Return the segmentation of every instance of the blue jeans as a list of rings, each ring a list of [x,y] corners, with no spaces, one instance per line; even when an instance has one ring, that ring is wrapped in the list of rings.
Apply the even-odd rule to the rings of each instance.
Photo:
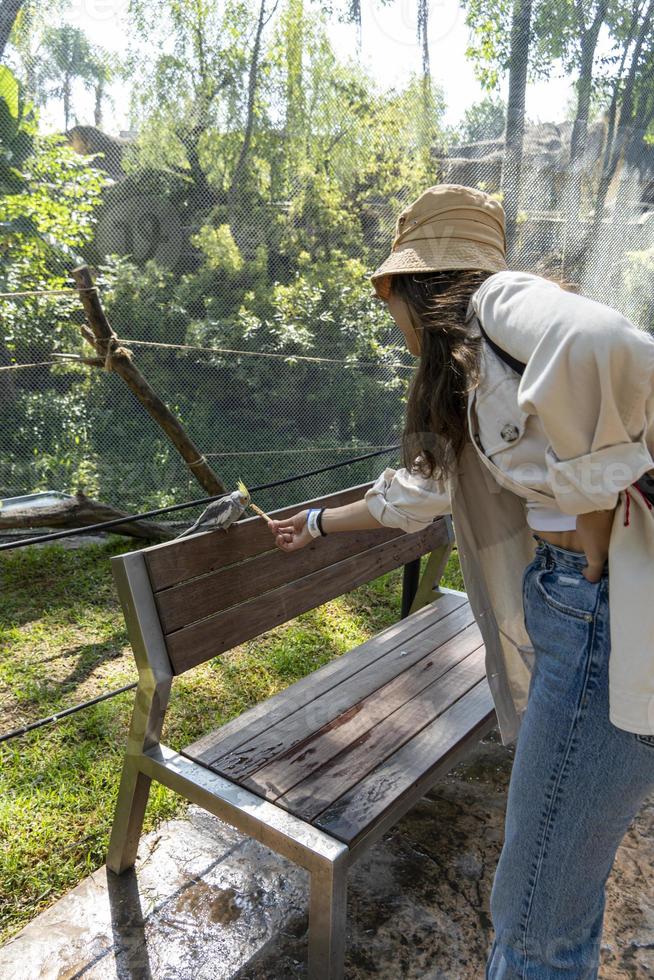
[[[618,846],[646,796],[654,790],[654,736],[631,733],[614,727],[608,716],[608,662],[610,643],[607,567],[598,583],[589,583],[581,573],[587,561],[579,553],[555,547],[534,535],[538,543],[535,557],[523,573],[523,601],[526,627],[535,651],[535,665],[530,679],[528,702],[517,741],[507,800],[505,838],[491,889],[490,910],[495,936],[486,966],[485,980],[595,980],[598,976],[606,884]]]

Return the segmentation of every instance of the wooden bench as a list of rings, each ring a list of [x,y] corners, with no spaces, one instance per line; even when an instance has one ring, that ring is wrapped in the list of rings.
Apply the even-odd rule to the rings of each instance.
[[[112,567],[138,669],[139,679],[107,860],[108,868],[119,874],[134,865],[151,779],[159,781],[310,872],[309,974],[312,980],[342,978],[345,940],[347,872],[350,864],[414,805],[497,721],[485,674],[483,643],[464,593],[438,588],[453,541],[449,518],[436,519],[428,528],[412,534],[389,528],[329,535],[290,555],[276,548],[266,523],[257,517],[239,521],[226,532],[212,531],[113,557]],[[173,677],[395,568],[415,569],[425,554],[430,555],[415,595],[405,596],[406,617],[179,752],[159,743]],[[274,512],[275,517],[289,516],[308,506],[335,507],[361,498],[370,483]]]

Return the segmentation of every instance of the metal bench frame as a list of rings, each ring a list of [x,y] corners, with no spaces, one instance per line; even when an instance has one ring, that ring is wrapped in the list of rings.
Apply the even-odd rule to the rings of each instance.
[[[345,953],[347,875],[349,866],[407,812],[443,775],[464,758],[471,747],[497,724],[494,711],[468,732],[466,739],[443,761],[443,765],[416,783],[410,794],[404,796],[352,847],[160,743],[160,738],[173,677],[145,560],[142,552],[134,552],[112,561],[113,572],[138,670],[139,678],[107,859],[107,868],[119,875],[134,865],[152,778],[310,872],[309,967],[310,980],[341,980]],[[465,594],[441,587],[439,582],[452,547],[453,531],[447,517],[448,542],[432,552],[416,590],[415,566],[404,579],[414,583],[411,613],[445,593]]]

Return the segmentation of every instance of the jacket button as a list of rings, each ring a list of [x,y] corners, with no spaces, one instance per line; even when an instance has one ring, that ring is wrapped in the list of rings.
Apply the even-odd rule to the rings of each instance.
[[[508,442],[513,441],[517,439],[519,435],[519,429],[515,425],[511,423],[506,423],[502,428],[500,434],[502,439]]]

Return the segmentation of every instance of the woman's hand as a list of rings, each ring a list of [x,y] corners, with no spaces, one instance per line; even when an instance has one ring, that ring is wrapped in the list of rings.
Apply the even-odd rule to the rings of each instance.
[[[588,564],[582,573],[587,580],[594,583],[600,580],[605,563],[608,557],[610,536],[615,509],[605,511],[595,511],[577,516],[577,530]]]
[[[314,540],[307,527],[307,520],[308,510],[303,510],[292,517],[282,520],[271,520],[268,526],[275,537],[276,546],[284,551],[290,552],[298,550]]]

